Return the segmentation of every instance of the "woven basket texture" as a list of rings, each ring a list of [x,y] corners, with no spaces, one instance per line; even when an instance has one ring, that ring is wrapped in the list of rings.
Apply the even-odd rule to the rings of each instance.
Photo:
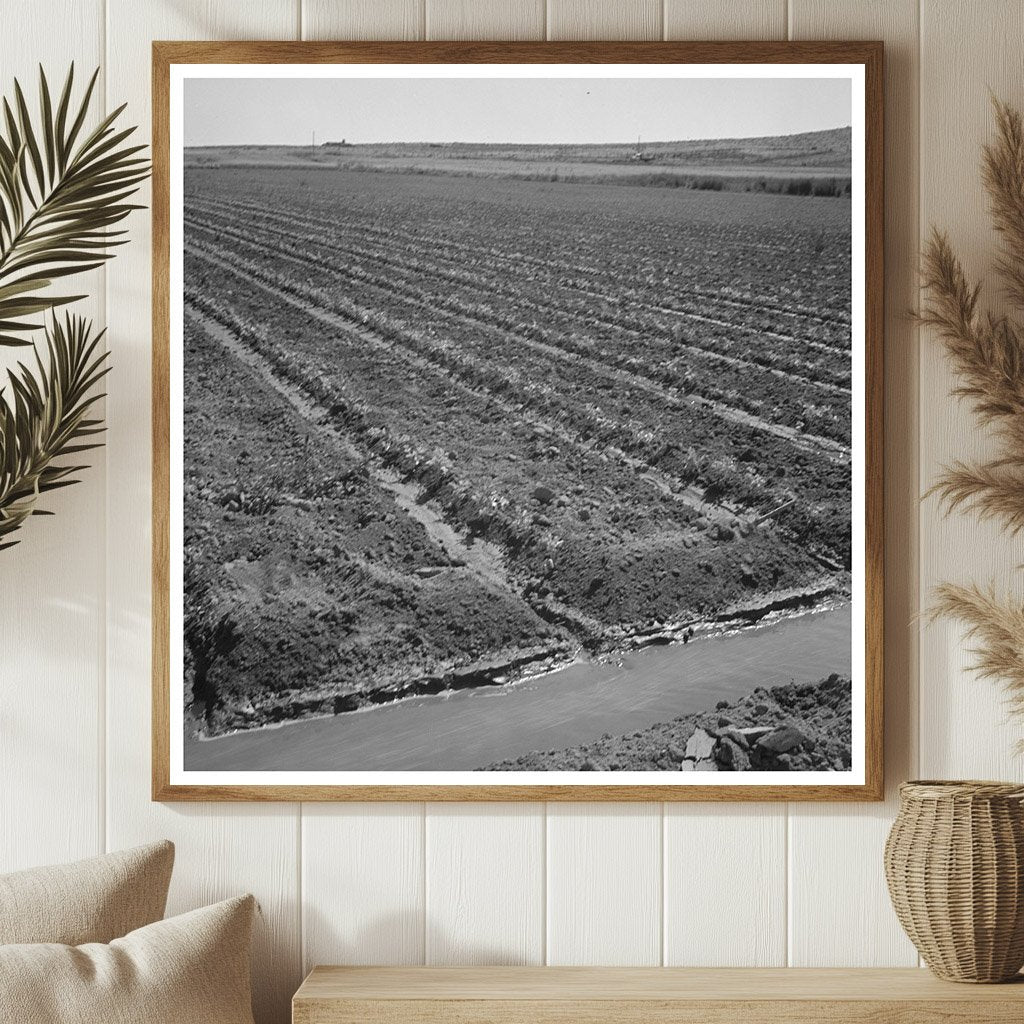
[[[1014,979],[1024,965],[1024,786],[989,782],[921,781],[907,782],[900,789],[901,806],[885,847],[885,869],[889,890],[899,921],[931,970],[940,977],[959,982],[991,983]]]

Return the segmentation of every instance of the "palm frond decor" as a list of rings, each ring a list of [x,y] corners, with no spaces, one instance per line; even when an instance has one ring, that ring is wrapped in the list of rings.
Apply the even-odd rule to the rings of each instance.
[[[972,464],[958,461],[944,469],[928,493],[937,495],[946,514],[957,509],[1000,522],[1011,537],[1024,530],[1024,325],[1016,318],[979,309],[980,285],[969,280],[946,235],[935,231],[922,253],[927,300],[918,321],[934,329],[944,344],[959,382],[953,393],[969,401],[978,421],[992,432],[998,445],[992,457]],[[964,622],[974,644],[975,668],[981,676],[1003,680],[1010,694],[1012,709],[1024,715],[1024,609],[991,588],[944,583],[937,588],[933,615],[951,616]],[[982,177],[1001,244],[995,267],[1006,295],[1015,307],[1024,308],[1024,125],[1019,111],[993,99],[997,128],[996,139],[984,148]]]
[[[4,126],[0,131],[0,346],[28,345],[24,334],[42,325],[30,319],[42,312],[84,297],[80,295],[54,295],[46,291],[53,281],[96,268],[113,255],[104,249],[124,243],[124,233],[113,228],[138,206],[127,202],[148,174],[148,161],[137,155],[146,147],[122,145],[136,129],[118,130],[115,125],[125,105],[108,114],[91,132],[82,133],[98,74],[94,72],[76,109],[70,108],[75,70],[72,65],[55,108],[44,73],[40,67],[38,127],[34,127],[19,82],[14,83],[14,109],[6,98],[2,104]]]
[[[45,331],[49,360],[45,363],[37,356],[34,370],[19,362],[18,368],[9,372],[11,399],[5,402],[0,391],[0,551],[15,544],[9,537],[31,514],[48,514],[36,506],[41,494],[76,482],[74,474],[88,467],[81,465],[55,464],[55,458],[76,455],[100,446],[93,438],[102,431],[101,420],[87,417],[90,409],[102,396],[93,389],[110,368],[104,365],[106,352],[96,352],[103,333],[95,333],[83,318],[66,315],[63,323],[57,320]]]
[[[41,494],[76,482],[75,475],[86,467],[74,457],[99,446],[102,422],[90,412],[102,395],[95,389],[108,370],[100,344],[103,335],[78,315],[52,316],[54,310],[86,296],[55,293],[53,282],[100,267],[114,255],[107,250],[128,240],[116,226],[139,205],[129,202],[149,173],[149,161],[140,154],[145,146],[125,144],[136,129],[116,126],[124,105],[102,118],[94,129],[85,127],[99,71],[94,72],[79,99],[73,102],[74,68],[72,64],[55,103],[42,67],[39,71],[38,116],[32,119],[21,85],[15,79],[12,99],[3,98],[0,111],[0,348],[32,347],[35,356],[7,370],[7,387],[0,386],[0,551],[16,543],[11,537],[30,515],[48,514],[38,505]],[[43,357],[31,335],[44,330]]]

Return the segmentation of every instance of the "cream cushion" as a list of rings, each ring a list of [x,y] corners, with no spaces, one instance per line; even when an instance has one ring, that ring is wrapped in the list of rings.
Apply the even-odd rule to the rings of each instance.
[[[0,946],[0,1021],[37,1024],[253,1024],[251,1008],[250,941],[255,902],[250,895],[225,901],[144,927],[108,944],[93,943],[76,946],[53,944],[21,944]]]
[[[23,943],[60,943],[75,945],[92,942],[108,942],[163,917],[174,858],[174,844],[162,841],[65,865],[46,866],[0,876],[0,944]]]

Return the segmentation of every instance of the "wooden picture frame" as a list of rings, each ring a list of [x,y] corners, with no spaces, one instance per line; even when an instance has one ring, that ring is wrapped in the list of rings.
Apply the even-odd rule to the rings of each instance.
[[[883,48],[880,42],[661,42],[654,43],[342,42],[153,42],[153,537],[152,794],[154,800],[409,801],[435,800],[669,801],[750,800],[797,801],[880,800],[883,795],[883,107]],[[863,180],[863,221],[852,230],[861,229],[863,362],[863,688],[854,687],[854,713],[863,723],[862,775],[854,781],[831,784],[753,784],[736,775],[738,784],[615,783],[606,779],[590,784],[565,783],[413,782],[404,773],[400,782],[327,784],[307,781],[237,782],[221,773],[216,782],[193,782],[174,773],[174,735],[184,728],[171,712],[172,687],[181,687],[181,664],[172,666],[172,561],[183,554],[172,550],[172,446],[171,387],[173,303],[171,272],[178,256],[172,252],[171,180],[181,172],[181,153],[172,152],[172,69],[194,65],[433,65],[617,65],[853,65],[863,68],[863,140]],[[855,421],[858,405],[854,388],[851,415]]]

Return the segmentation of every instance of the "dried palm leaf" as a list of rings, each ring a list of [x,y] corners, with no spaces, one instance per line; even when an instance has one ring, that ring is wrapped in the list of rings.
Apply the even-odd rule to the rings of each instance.
[[[135,129],[114,128],[124,106],[102,119],[95,129],[86,130],[85,122],[99,71],[94,72],[79,103],[72,107],[74,68],[72,64],[55,106],[44,72],[39,70],[39,117],[34,124],[19,83],[14,82],[14,103],[2,100],[0,132],[0,347],[33,345],[27,335],[43,325],[30,319],[85,296],[52,294],[51,285],[56,280],[99,267],[114,254],[103,250],[126,241],[113,227],[139,206],[127,202],[149,173],[148,161],[138,155],[144,147],[124,145]],[[45,331],[46,360],[34,346],[34,366],[20,362],[8,372],[8,393],[0,389],[0,551],[15,545],[12,536],[31,515],[49,515],[38,503],[44,493],[76,482],[75,474],[88,467],[68,458],[101,446],[102,421],[88,414],[102,396],[94,389],[108,371],[100,344],[103,332],[96,333],[84,319],[65,314],[63,322],[54,318]]]
[[[90,410],[103,395],[94,389],[107,372],[105,351],[98,351],[103,332],[93,333],[92,325],[81,318],[65,315],[63,323],[56,320],[46,330],[48,361],[44,364],[37,355],[34,370],[21,363],[9,372],[9,396],[0,389],[0,550],[13,546],[11,536],[29,516],[49,514],[37,505],[41,494],[77,482],[72,476],[86,467],[80,464],[56,461],[99,447],[101,442],[92,439],[103,431],[101,420],[88,416]]]
[[[148,161],[138,155],[145,147],[123,145],[135,129],[118,130],[115,126],[124,105],[102,119],[95,130],[83,131],[99,70],[93,74],[79,103],[72,108],[74,69],[72,64],[55,107],[44,72],[39,70],[39,117],[34,125],[20,85],[15,79],[13,108],[6,98],[2,103],[3,125],[0,129],[0,346],[30,345],[24,335],[42,325],[30,318],[84,296],[51,294],[46,290],[56,280],[99,267],[113,255],[104,249],[124,243],[123,232],[113,228],[138,206],[127,202],[148,174]]]

